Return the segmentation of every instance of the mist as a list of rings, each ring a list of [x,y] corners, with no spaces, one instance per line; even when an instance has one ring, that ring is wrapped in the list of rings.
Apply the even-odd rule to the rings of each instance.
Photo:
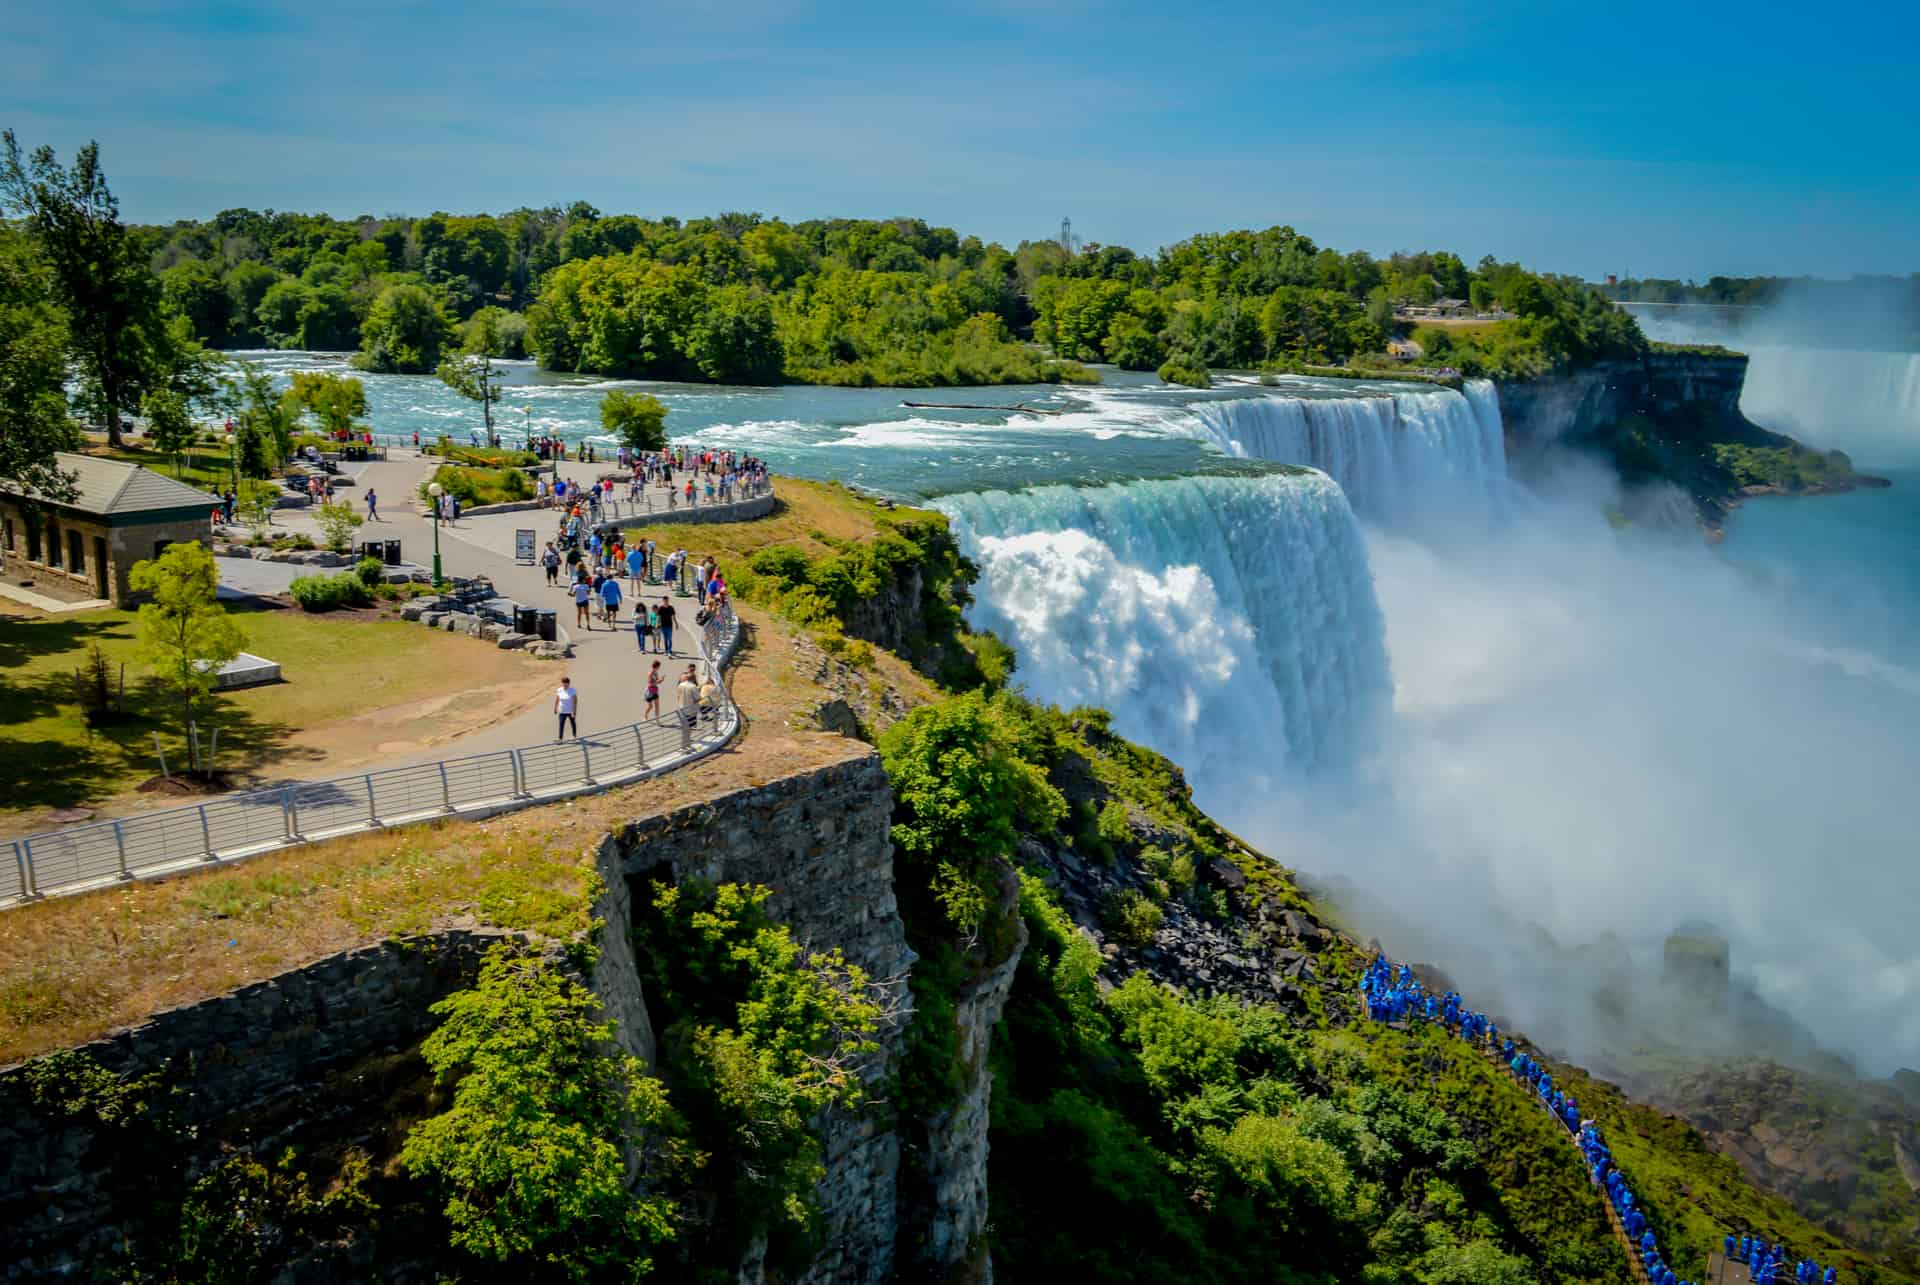
[[[1496,539],[1442,547],[1371,529],[1367,549],[1387,631],[1396,713],[1377,753],[1342,791],[1324,784],[1255,809],[1223,804],[1272,855],[1330,887],[1362,932],[1378,932],[1394,953],[1438,963],[1470,998],[1571,1056],[1604,1066],[1624,1041],[1724,1054],[1730,1040],[1776,1056],[1803,1040],[1795,1024],[1872,1075],[1920,1063],[1920,939],[1911,922],[1920,894],[1907,801],[1919,772],[1920,675],[1895,664],[1842,664],[1791,599],[1688,534],[1621,535],[1600,519],[1612,482],[1571,464],[1554,493],[1533,498]],[[1730,942],[1734,978],[1781,1011],[1777,1032],[1709,1028],[1656,982],[1663,939],[1687,921],[1706,921]]]
[[[1650,338],[1666,342],[1723,344],[1749,354],[1750,362],[1741,405],[1746,416],[1763,427],[1793,435],[1813,446],[1846,451],[1860,467],[1900,467],[1920,463],[1920,281],[1873,278],[1857,282],[1796,282],[1766,306],[1751,309],[1626,305]]]

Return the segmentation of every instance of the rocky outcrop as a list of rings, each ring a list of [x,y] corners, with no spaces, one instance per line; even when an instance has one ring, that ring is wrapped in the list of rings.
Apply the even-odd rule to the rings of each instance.
[[[1029,935],[1017,913],[1018,879],[1009,867],[1002,880],[1001,913],[1012,916],[1019,930],[1006,956],[963,984],[955,996],[958,1062],[963,1081],[956,1101],[927,1121],[920,1132],[919,1177],[924,1185],[924,1206],[912,1229],[917,1275],[934,1281],[990,1283],[994,1275],[986,1241],[989,1213],[988,1176],[991,1081],[989,1058],[993,1030],[1004,1011]]]
[[[861,1071],[880,1099],[911,1010],[905,979],[914,960],[895,901],[890,830],[892,795],[877,755],[870,755],[759,786],[625,827],[601,859],[608,879],[761,884],[771,889],[767,910],[803,943],[840,950],[880,986],[891,1014],[878,1053]],[[873,1111],[857,1114],[834,1111],[818,1121],[827,1173],[818,1191],[824,1234],[824,1245],[810,1268],[795,1280],[809,1282],[878,1282],[894,1275],[900,1146],[890,1121]],[[603,903],[609,939],[627,929],[617,899]],[[742,1280],[762,1279],[751,1262]]]

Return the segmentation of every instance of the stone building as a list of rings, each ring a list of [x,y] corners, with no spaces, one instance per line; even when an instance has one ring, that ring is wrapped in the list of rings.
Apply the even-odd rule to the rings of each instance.
[[[75,476],[76,493],[71,500],[57,502],[35,497],[31,506],[22,501],[34,493],[0,480],[0,573],[15,582],[29,581],[54,597],[99,597],[125,607],[130,597],[128,577],[134,563],[154,557],[171,543],[208,540],[213,496],[132,463],[62,452],[55,456],[61,468]]]

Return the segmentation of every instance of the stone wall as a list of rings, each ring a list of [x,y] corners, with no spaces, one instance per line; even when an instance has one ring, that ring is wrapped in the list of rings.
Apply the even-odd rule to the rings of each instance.
[[[412,1051],[433,1026],[432,1003],[471,982],[494,932],[453,931],[366,947],[188,1006],[159,1013],[143,1024],[83,1046],[78,1051],[126,1078],[160,1073],[163,1084],[181,1089],[173,1103],[191,1132],[190,1173],[214,1160],[222,1144],[244,1140],[254,1146],[311,1126],[322,1117],[379,1116],[376,1084],[346,1071],[373,1058]],[[116,1192],[114,1147],[85,1116],[65,1116],[35,1104],[25,1064],[0,1069],[0,1227],[4,1227],[9,1281],[83,1277],[118,1239],[122,1222],[138,1216]]]
[[[890,827],[892,796],[877,756],[870,755],[769,783],[629,826],[615,841],[618,853],[605,858],[628,877],[761,884],[772,890],[767,910],[803,943],[839,950],[897,997],[901,1010],[881,1038],[881,1050],[863,1074],[875,1086],[887,1077],[908,1017],[905,977],[913,961],[894,897]],[[826,1174],[819,1192],[827,1242],[803,1281],[866,1282],[890,1279],[894,1270],[899,1144],[893,1129],[880,1115],[833,1112],[821,1123]],[[610,877],[605,913],[609,943],[621,928]]]

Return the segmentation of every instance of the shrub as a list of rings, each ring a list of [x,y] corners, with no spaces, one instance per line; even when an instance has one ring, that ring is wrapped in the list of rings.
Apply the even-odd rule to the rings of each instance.
[[[520,1267],[520,1278],[591,1280],[610,1269],[631,1280],[649,1273],[654,1249],[674,1237],[677,1207],[660,1194],[637,1196],[627,1189],[623,1148],[630,1124],[654,1135],[658,1156],[675,1165],[680,1155],[668,1141],[680,1130],[661,1082],[646,1075],[638,1059],[607,1054],[613,1026],[598,1020],[600,1001],[552,965],[518,947],[496,946],[489,951],[475,986],[432,1005],[442,1023],[420,1048],[441,1083],[453,1085],[451,1108],[412,1127],[400,1160],[410,1172],[440,1185],[454,1245],[483,1260]]]
[[[1136,889],[1120,889],[1110,893],[1103,900],[1101,908],[1102,925],[1110,937],[1123,946],[1138,948],[1149,944],[1165,920],[1160,906]]]
[[[367,606],[373,601],[371,591],[355,571],[323,576],[299,576],[291,582],[290,591],[296,602],[303,609],[310,612],[323,612],[345,607]]]
[[[316,515],[328,548],[335,552],[344,552],[348,549],[354,532],[364,521],[347,501],[320,504]]]
[[[369,556],[359,560],[354,567],[354,574],[359,581],[370,589],[383,585],[385,570],[384,565],[380,559]]]
[[[1164,383],[1176,383],[1202,389],[1211,388],[1211,375],[1204,363],[1187,354],[1175,354],[1159,367],[1157,374]]]

